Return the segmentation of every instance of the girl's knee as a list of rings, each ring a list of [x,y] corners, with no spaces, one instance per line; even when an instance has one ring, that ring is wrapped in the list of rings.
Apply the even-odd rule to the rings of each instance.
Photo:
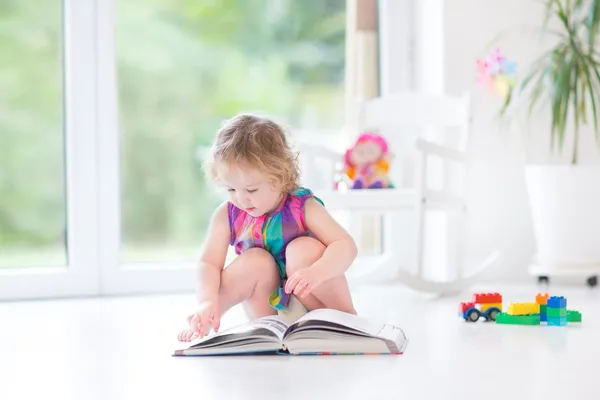
[[[286,249],[286,268],[288,275],[298,270],[298,269],[308,267],[321,258],[326,247],[319,241],[311,237],[299,237],[289,243]]]
[[[243,268],[254,275],[274,281],[280,278],[277,265],[272,255],[267,251],[261,248],[256,247],[247,250],[238,257],[242,257],[243,264]]]

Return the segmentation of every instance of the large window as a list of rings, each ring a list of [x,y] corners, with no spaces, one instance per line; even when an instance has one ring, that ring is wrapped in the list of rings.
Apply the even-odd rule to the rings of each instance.
[[[62,20],[60,0],[44,0],[40,1],[0,1],[0,269],[45,266],[62,266],[66,264],[65,242],[66,238],[66,211],[63,118]]]
[[[0,300],[80,295],[165,292],[193,288],[195,262],[210,216],[220,199],[202,175],[202,152],[211,142],[222,121],[240,112],[258,112],[272,115],[292,128],[292,135],[320,137],[339,130],[344,122],[344,109],[346,0],[42,0],[38,1],[0,1]]]
[[[272,114],[296,130],[292,133],[318,135],[325,131],[339,129],[344,121],[344,87],[346,0],[174,0],[119,0],[117,10],[118,25],[117,36],[119,113],[121,125],[121,259],[125,262],[188,260],[196,258],[210,215],[220,200],[205,186],[198,149],[209,145],[221,122],[239,112],[252,111]]]

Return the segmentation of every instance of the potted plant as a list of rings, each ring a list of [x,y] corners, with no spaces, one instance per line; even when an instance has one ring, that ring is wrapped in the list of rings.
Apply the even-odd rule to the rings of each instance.
[[[563,163],[527,164],[525,175],[527,188],[530,201],[537,252],[529,271],[541,281],[548,281],[548,277],[554,275],[584,275],[590,286],[595,286],[600,269],[600,165],[583,165],[580,161],[582,130],[595,136],[595,143],[600,143],[599,123],[600,107],[600,50],[597,46],[598,30],[600,26],[600,0],[546,0],[542,31],[545,36],[552,39],[552,46],[540,54],[523,77],[507,91],[501,115],[526,110],[530,117],[533,110],[540,110],[550,125],[551,151],[568,156],[568,161]],[[588,132],[593,126],[593,133]]]

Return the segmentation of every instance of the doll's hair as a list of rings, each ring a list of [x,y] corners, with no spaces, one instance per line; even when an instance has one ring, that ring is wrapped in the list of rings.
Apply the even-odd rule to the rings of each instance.
[[[366,142],[373,142],[379,146],[381,150],[383,155],[387,154],[388,150],[388,144],[384,137],[377,133],[365,132],[360,135],[357,139],[353,146],[345,152],[344,159],[347,166],[354,167],[350,159],[351,153],[354,148],[361,143]]]
[[[297,153],[292,149],[283,127],[267,117],[250,114],[239,114],[225,122],[217,134],[212,149],[212,158],[206,165],[208,174],[215,182],[219,182],[216,166],[220,163],[233,163],[244,162],[266,174],[271,178],[272,183],[280,184],[283,192],[292,192],[298,189],[300,175],[298,157]]]

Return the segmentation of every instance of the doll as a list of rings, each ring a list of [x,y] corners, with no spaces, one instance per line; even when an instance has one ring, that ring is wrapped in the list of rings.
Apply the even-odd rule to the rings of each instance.
[[[390,188],[394,188],[388,175],[390,163],[393,158],[393,154],[388,151],[388,145],[386,140],[379,134],[366,132],[360,135],[352,148],[348,149],[345,154],[345,160],[344,173],[351,182],[350,189],[361,189],[365,188],[369,189]]]

